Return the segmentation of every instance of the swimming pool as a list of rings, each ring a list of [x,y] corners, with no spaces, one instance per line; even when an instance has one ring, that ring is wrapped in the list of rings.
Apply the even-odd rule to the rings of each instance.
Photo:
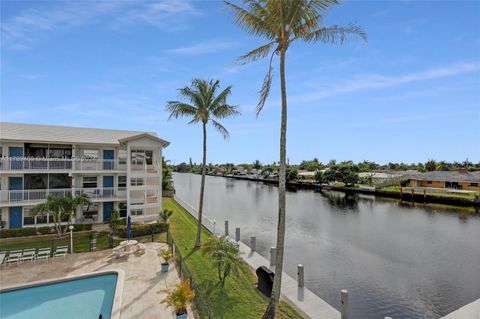
[[[87,318],[98,319],[101,313],[103,319],[110,319],[115,317],[112,313],[119,274],[115,272],[107,272],[107,273],[87,275],[75,278],[66,279],[30,284],[23,287],[17,287],[0,291],[0,317],[3,319],[40,319],[46,318],[51,319],[69,318],[74,319]]]

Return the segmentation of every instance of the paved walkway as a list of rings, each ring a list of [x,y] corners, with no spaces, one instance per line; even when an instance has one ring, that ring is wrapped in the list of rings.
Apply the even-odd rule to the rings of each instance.
[[[307,318],[316,319],[340,319],[340,312],[316,295],[307,288],[299,288],[297,281],[284,272],[282,276],[282,298],[286,300]],[[241,242],[238,242],[241,256],[254,271],[261,266],[267,266],[274,272],[274,266],[269,266],[269,260],[254,251],[252,254],[250,247]]]
[[[480,319],[480,299],[477,300],[464,306],[442,318],[440,319]]]
[[[27,262],[18,267],[11,265],[0,271],[0,286],[2,287],[41,280],[57,278],[110,269],[122,269],[125,273],[125,278],[123,290],[123,299],[121,309],[121,319],[175,318],[171,310],[159,302],[165,298],[163,290],[179,282],[179,277],[172,264],[168,273],[160,273],[160,259],[157,254],[158,249],[166,245],[159,243],[146,243],[145,254],[131,255],[127,260],[115,259],[110,249],[96,252],[68,255],[65,261],[61,260],[50,261],[47,263],[40,261],[35,264]],[[194,319],[189,308],[189,319]]]

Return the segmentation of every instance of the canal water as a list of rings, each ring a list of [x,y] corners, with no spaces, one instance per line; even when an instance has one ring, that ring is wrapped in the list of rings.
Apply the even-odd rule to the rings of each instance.
[[[397,201],[358,194],[346,195],[340,192],[320,192],[300,190],[287,193],[287,204],[286,241],[284,267],[286,273],[296,279],[296,264],[305,265],[305,285],[323,299],[339,310],[340,289],[349,289],[350,319],[374,319],[389,316],[395,319],[408,318],[439,318],[468,303],[480,298],[480,218],[478,214],[446,208],[404,204]],[[207,176],[204,212],[208,223],[216,219],[216,234],[224,231],[224,221],[229,219],[231,235],[236,227],[240,227],[242,241],[248,245],[250,236],[257,236],[257,251],[268,259],[270,247],[275,245],[277,219],[278,195],[277,187],[257,182]],[[197,209],[200,187],[200,175],[175,173],[174,180],[177,196]]]

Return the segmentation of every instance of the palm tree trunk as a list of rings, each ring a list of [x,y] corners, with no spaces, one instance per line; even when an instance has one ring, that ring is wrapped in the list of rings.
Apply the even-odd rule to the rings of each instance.
[[[281,90],[282,105],[281,118],[280,145],[279,181],[278,191],[279,195],[278,210],[279,208],[277,231],[276,257],[275,262],[275,274],[272,292],[270,298],[266,311],[262,318],[265,319],[274,319],[280,296],[283,266],[285,230],[286,210],[286,138],[287,124],[287,99],[286,92],[285,69],[285,57],[286,49],[282,49],[280,56],[280,68]]]
[[[198,219],[196,239],[195,248],[200,248],[201,246],[201,238],[202,222],[203,206],[204,192],[205,186],[206,164],[206,149],[207,151],[206,144],[206,123],[203,123],[203,157],[201,177],[201,184],[199,204],[198,215]]]

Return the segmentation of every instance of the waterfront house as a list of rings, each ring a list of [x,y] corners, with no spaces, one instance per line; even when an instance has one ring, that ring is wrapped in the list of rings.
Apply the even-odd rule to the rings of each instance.
[[[436,171],[421,173],[407,176],[404,178],[408,179],[407,187],[422,187],[431,188],[452,189],[456,189],[472,191],[480,191],[480,171],[470,172],[465,169],[460,169],[457,171]]]
[[[29,212],[32,207],[46,200],[48,196],[64,196],[68,193],[75,195],[84,194],[90,198],[92,204],[78,208],[74,223],[98,223],[107,222],[113,209],[119,211],[121,217],[131,216],[134,221],[147,221],[156,219],[162,206],[162,149],[170,143],[161,139],[151,132],[85,128],[58,126],[8,123],[2,122],[0,126],[0,213],[2,224],[7,228],[45,226],[52,223],[49,215],[33,217]]]

